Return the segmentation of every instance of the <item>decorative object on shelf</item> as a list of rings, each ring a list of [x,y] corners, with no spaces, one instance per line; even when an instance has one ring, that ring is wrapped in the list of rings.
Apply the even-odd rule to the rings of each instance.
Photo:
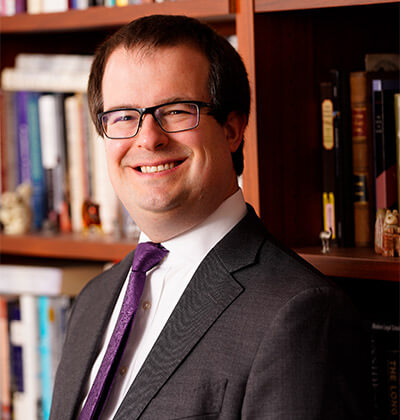
[[[391,210],[386,210],[383,229],[383,256],[395,256],[396,252],[400,257],[399,246],[399,238],[400,234],[399,221],[399,215],[397,210],[389,211]],[[396,243],[397,245],[397,250],[396,247]]]
[[[86,236],[89,233],[103,233],[101,225],[100,214],[100,205],[88,199],[85,199],[82,208],[83,232]]]
[[[398,210],[393,210],[379,209],[377,213],[377,218],[375,226],[375,252],[384,256],[400,256],[400,222]]]
[[[27,233],[30,229],[31,225],[31,214],[30,201],[32,193],[32,186],[28,183],[23,183],[18,186],[15,191],[7,191],[2,194],[0,213],[0,221],[3,225],[4,233],[12,235],[15,235]]]
[[[324,254],[326,254],[330,252],[330,241],[332,237],[332,230],[333,229],[329,228],[329,231],[325,231],[325,230],[320,232],[320,237],[322,244],[322,248],[321,252]]]

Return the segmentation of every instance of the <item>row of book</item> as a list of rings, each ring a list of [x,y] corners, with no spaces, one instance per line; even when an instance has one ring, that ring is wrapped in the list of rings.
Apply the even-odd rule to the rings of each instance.
[[[65,12],[69,10],[83,10],[95,6],[118,7],[126,6],[132,4],[138,4],[158,2],[161,2],[165,0],[0,0],[0,15],[9,16],[22,13],[35,14],[44,13]]]
[[[97,133],[89,115],[87,100],[85,93],[92,57],[75,55],[57,55],[21,54],[16,59],[15,68],[5,68],[2,73],[2,90],[0,100],[2,130],[0,144],[1,191],[15,191],[19,185],[26,183],[32,186],[31,208],[32,212],[32,230],[37,231],[45,230],[67,232],[81,232],[94,227],[106,234],[123,235],[133,238],[137,236],[138,229],[118,200],[113,190],[107,174],[106,161],[103,140]],[[88,211],[85,218],[84,206],[95,209],[97,213],[92,218]]]
[[[72,299],[92,277],[104,270],[101,264],[86,264],[78,266],[50,267],[7,265],[0,265],[0,361],[1,419],[28,420],[45,420],[49,418],[53,386],[56,370],[60,359],[65,333],[68,315]]]
[[[332,231],[332,238],[341,246],[372,246],[376,212],[381,208],[393,210],[399,209],[400,195],[400,56],[396,54],[368,54],[365,58],[366,65],[363,71],[345,71],[331,70],[329,76],[320,85],[323,180],[322,202],[323,214],[323,230]]]

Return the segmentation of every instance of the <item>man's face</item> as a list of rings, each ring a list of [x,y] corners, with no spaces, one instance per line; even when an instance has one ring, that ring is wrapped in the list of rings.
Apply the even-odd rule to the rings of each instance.
[[[140,228],[154,240],[165,240],[190,228],[199,223],[214,211],[223,201],[237,190],[236,176],[232,165],[231,152],[237,148],[241,139],[242,131],[238,133],[239,125],[236,121],[220,126],[204,107],[201,111],[199,126],[192,130],[175,133],[164,133],[150,114],[145,115],[140,130],[134,138],[122,140],[104,139],[109,173],[115,191]],[[143,108],[179,100],[188,100],[209,102],[208,84],[209,64],[205,56],[193,48],[185,45],[141,52],[119,48],[113,52],[107,62],[102,85],[103,89],[104,111],[126,107]],[[147,170],[154,167],[158,169],[154,173]]]

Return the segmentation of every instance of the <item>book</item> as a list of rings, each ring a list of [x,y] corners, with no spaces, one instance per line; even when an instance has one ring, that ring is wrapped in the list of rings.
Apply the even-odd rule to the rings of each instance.
[[[68,177],[69,185],[69,192],[72,230],[77,233],[82,232],[83,227],[82,214],[82,206],[86,196],[86,190],[84,158],[84,129],[82,125],[82,114],[83,98],[81,94],[76,94],[65,98],[65,105],[66,132],[67,144]]]
[[[41,138],[42,150],[42,161],[45,174],[47,195],[46,221],[58,225],[62,213],[63,205],[67,200],[66,193],[66,167],[65,144],[64,105],[64,95],[60,93],[54,94],[43,94],[39,99],[39,114]]]
[[[93,124],[90,124],[90,131],[91,145],[92,151],[91,175],[92,185],[93,199],[99,206],[100,218],[103,232],[107,234],[113,234],[117,232],[120,219],[120,202],[113,188],[108,175],[105,150],[103,142],[105,142],[103,138],[99,136]]]
[[[375,190],[375,194],[376,210],[380,208],[393,209],[398,208],[397,185],[396,152],[395,117],[394,110],[394,95],[400,91],[400,85],[399,74],[395,73],[388,73],[374,74],[371,75],[372,81],[372,113],[373,133],[372,137],[373,141]]]
[[[320,84],[321,106],[322,136],[322,156],[323,178],[322,206],[323,216],[323,229],[328,232],[331,231],[331,238],[335,243],[337,238],[336,225],[336,205],[335,201],[336,193],[336,169],[335,162],[336,158],[335,149],[334,122],[333,91],[333,87],[331,82],[323,82]]]
[[[87,88],[88,79],[93,56],[89,55],[65,54],[40,54],[23,53],[16,55],[14,67],[6,67],[2,70],[1,77],[1,85],[4,90],[23,90],[43,92],[85,92]]]
[[[17,184],[20,184],[24,182],[31,182],[30,156],[29,143],[29,139],[28,116],[27,112],[28,100],[28,92],[24,91],[18,91],[16,94],[16,121],[17,125],[16,129],[17,135],[17,167],[18,169]]]
[[[20,344],[22,348],[23,389],[21,393],[14,394],[14,397],[19,407],[19,411],[15,417],[15,420],[37,419],[40,413],[40,394],[39,367],[37,351],[38,333],[37,310],[37,304],[36,297],[32,295],[24,294],[19,297],[21,319],[18,323]]]
[[[32,92],[27,94],[27,109],[28,129],[29,139],[30,165],[30,176],[32,188],[32,197],[31,201],[32,217],[32,227],[34,231],[40,231],[42,227],[45,216],[46,193],[44,172],[42,162],[42,153],[41,138],[39,116],[39,105],[38,103],[40,94]]]
[[[26,12],[26,0],[15,0],[15,14],[24,13]]]
[[[397,180],[398,208],[399,214],[400,212],[400,94],[395,94],[394,103],[395,126],[396,134],[396,158],[397,176]]]
[[[50,416],[50,411],[55,375],[61,356],[61,352],[66,330],[66,324],[68,311],[70,307],[70,300],[62,296],[55,297],[43,296],[38,296],[39,344],[40,373],[41,387],[41,398],[42,416],[43,420],[48,420]]]
[[[11,420],[11,397],[10,362],[10,347],[8,329],[8,314],[7,301],[4,296],[0,296],[0,378],[1,400],[0,418],[3,420]]]
[[[398,324],[394,324],[379,322],[373,322],[371,328],[371,375],[373,395],[373,416],[374,420],[398,419],[400,413],[399,406],[400,394],[399,385],[400,377],[399,373],[400,353],[399,349],[400,327]]]
[[[27,13],[30,14],[38,14],[42,12],[42,0],[26,0],[27,4]]]
[[[13,419],[22,418],[23,408],[23,398],[19,398],[23,394],[24,386],[22,353],[23,347],[22,343],[23,339],[23,332],[21,326],[21,318],[20,307],[18,298],[13,298],[8,301],[9,336],[10,344],[10,380],[12,400],[13,415]]]
[[[68,0],[42,0],[41,12],[45,13],[60,12],[64,12],[68,10]]]
[[[1,191],[15,191],[18,181],[18,155],[17,157],[18,150],[17,145],[16,126],[17,128],[16,115],[15,92],[1,91],[2,95],[2,105],[3,111],[0,116],[1,120],[1,137],[0,141],[1,155],[1,178],[2,182]]]
[[[353,178],[354,194],[353,198],[354,214],[354,240],[356,246],[369,246],[372,242],[373,210],[374,206],[371,200],[373,195],[372,186],[371,147],[369,136],[370,131],[368,125],[368,111],[367,74],[363,72],[351,72],[350,77],[350,97],[352,121],[352,141],[353,163]]]
[[[352,149],[351,138],[349,134],[351,128],[350,111],[348,101],[349,94],[348,75],[344,72],[333,69],[329,71],[329,81],[320,83],[322,134],[323,199],[323,227],[325,231],[332,230],[332,240],[340,246],[352,246],[354,242],[354,230],[351,186],[348,181],[352,175]]]
[[[38,295],[57,296],[61,294],[73,296],[78,294],[88,281],[103,271],[103,265],[100,263],[85,263],[79,264],[51,265],[49,262],[47,266],[35,265],[22,265],[0,264],[0,294],[29,294]]]

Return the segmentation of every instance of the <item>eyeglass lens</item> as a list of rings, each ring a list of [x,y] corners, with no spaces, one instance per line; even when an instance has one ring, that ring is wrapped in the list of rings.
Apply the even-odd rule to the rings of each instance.
[[[188,130],[197,127],[199,120],[199,108],[197,104],[191,103],[175,103],[161,106],[148,112],[143,112],[143,114],[148,113],[152,114],[162,129],[167,132],[176,132]],[[140,126],[141,116],[140,111],[131,109],[125,109],[108,112],[102,116],[102,123],[106,136],[112,138],[129,138],[136,135]]]

